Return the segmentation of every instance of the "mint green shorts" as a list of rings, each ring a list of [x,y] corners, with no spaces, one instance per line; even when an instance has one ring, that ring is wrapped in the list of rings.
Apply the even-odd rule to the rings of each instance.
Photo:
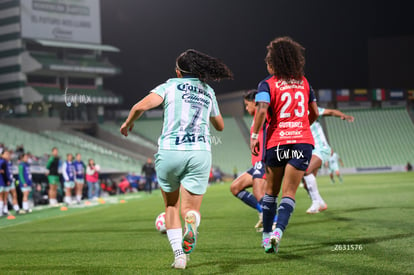
[[[28,192],[26,191],[31,192],[32,191],[32,187],[30,186],[26,186],[28,187],[21,187],[21,191],[24,192]]]
[[[339,167],[338,164],[333,164],[335,165],[329,165],[329,169],[330,173],[335,173],[333,172],[339,171]]]
[[[75,179],[75,183],[78,184],[84,184],[85,182],[85,180],[83,179]]]
[[[6,188],[8,187],[2,186],[0,186],[0,192],[6,192]]]
[[[322,160],[322,164],[329,160],[331,153],[331,148],[329,146],[325,146],[327,147],[316,148],[312,151],[312,155],[316,155],[318,158]]]
[[[74,188],[75,186],[75,185],[74,181],[65,181],[64,183],[64,187],[67,188]]]
[[[159,184],[162,189],[163,190],[168,193],[177,190],[180,186],[181,183],[185,189],[194,194],[201,195],[205,193],[208,185],[209,174],[211,167],[211,152],[207,151],[191,151],[169,150],[160,150],[155,155],[155,167]]]

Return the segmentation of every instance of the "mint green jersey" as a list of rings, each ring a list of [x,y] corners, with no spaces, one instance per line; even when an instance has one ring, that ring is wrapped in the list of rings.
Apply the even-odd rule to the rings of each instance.
[[[318,121],[316,121],[310,126],[311,130],[315,143],[315,149],[317,149],[330,148],[325,135],[323,131],[323,129],[321,125]],[[319,117],[323,116],[325,109],[323,108],[318,107]]]
[[[329,159],[329,166],[335,167],[336,166],[337,168],[339,161],[339,155],[337,153],[333,153]]]
[[[210,117],[214,117],[220,115],[220,113],[214,91],[209,85],[196,78],[172,78],[165,83],[158,86],[151,91],[161,96],[164,100],[162,104],[164,108],[164,119],[162,132],[158,141],[159,149],[168,150],[194,150],[211,151],[210,140]]]

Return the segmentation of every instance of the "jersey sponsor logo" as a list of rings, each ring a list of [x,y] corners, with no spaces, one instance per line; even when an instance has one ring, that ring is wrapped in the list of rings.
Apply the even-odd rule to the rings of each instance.
[[[182,99],[187,103],[202,105],[206,107],[208,107],[210,104],[210,100],[206,98],[203,98],[194,94],[186,93],[182,95]]]
[[[279,124],[279,128],[303,128],[303,122],[280,122]]]
[[[279,80],[276,82],[275,83],[276,88],[280,89],[281,91],[289,89],[304,89],[304,81],[302,80],[296,80],[292,79],[287,81],[285,80]]]
[[[197,135],[189,133],[186,133],[186,134],[180,137],[178,135],[176,138],[175,145],[180,145],[185,143],[189,143],[202,142],[206,143],[207,141],[206,137],[203,135]]]
[[[210,93],[209,93],[203,89],[200,88],[196,86],[192,85],[188,83],[181,83],[183,84],[178,84],[177,87],[178,90],[183,91],[188,93],[189,92],[193,92],[200,93],[206,96],[211,99],[212,99]]]
[[[299,131],[282,131],[278,134],[282,137],[285,136],[297,136],[301,135],[302,131],[301,130]]]

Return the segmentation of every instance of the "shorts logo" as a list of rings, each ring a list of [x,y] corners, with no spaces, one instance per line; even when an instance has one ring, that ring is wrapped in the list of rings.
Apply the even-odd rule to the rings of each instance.
[[[303,150],[295,150],[285,149],[287,150],[279,149],[280,142],[275,151],[279,162],[283,159],[304,159]]]

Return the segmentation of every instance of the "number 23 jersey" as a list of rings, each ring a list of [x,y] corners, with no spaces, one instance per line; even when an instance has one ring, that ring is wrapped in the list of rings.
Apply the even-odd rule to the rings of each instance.
[[[316,100],[313,90],[304,76],[301,80],[292,79],[288,80],[277,79],[277,76],[270,76],[259,83],[258,89],[258,93],[256,97],[256,102],[265,102],[269,104],[267,116],[268,126],[266,148],[269,149],[279,145],[304,143],[314,145],[314,140],[310,128],[308,117],[308,107],[310,103]]]

